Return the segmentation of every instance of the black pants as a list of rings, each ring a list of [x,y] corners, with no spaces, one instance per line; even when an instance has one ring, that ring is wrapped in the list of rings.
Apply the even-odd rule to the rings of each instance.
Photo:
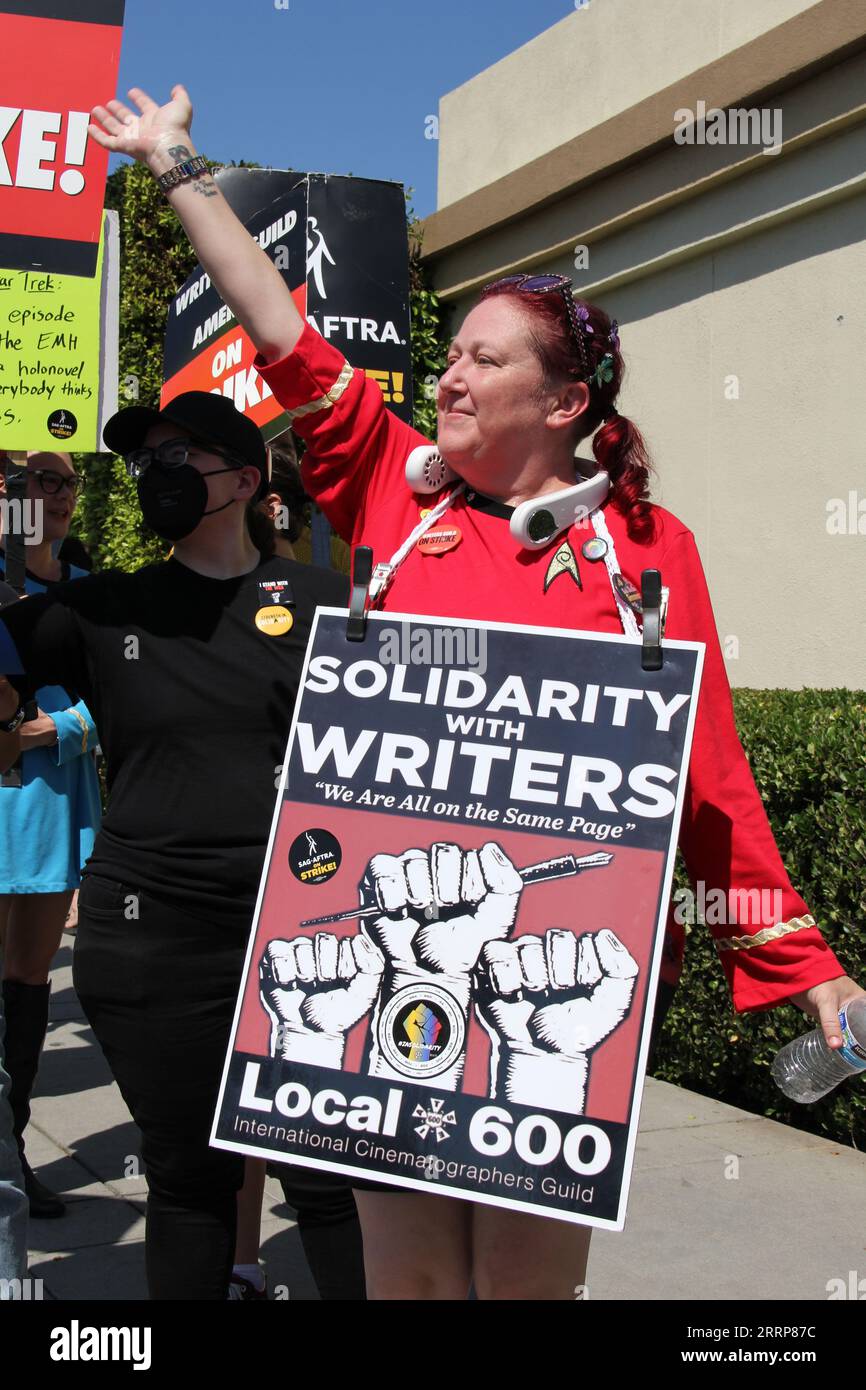
[[[150,1298],[168,1300],[225,1300],[232,1265],[236,1230],[236,1194],[244,1181],[243,1157],[209,1147],[208,1142],[243,963],[246,931],[214,927],[128,886],[88,874],[81,885],[73,974],[74,984],[83,1009],[142,1136],[142,1157],[149,1188],[146,1230],[146,1265]]]
[[[73,964],[74,983],[83,1009],[142,1136],[142,1156],[149,1189],[146,1234],[146,1265],[150,1298],[165,1300],[225,1300],[236,1237],[236,1195],[243,1182],[244,1159],[208,1145],[245,953],[248,925],[240,921],[236,929],[218,928],[134,887],[86,874],[79,897],[79,920]],[[286,1197],[297,1210],[299,1231],[313,1276],[323,1299],[363,1299],[364,1287],[361,1235],[350,1184],[335,1174],[278,1165]]]
[[[280,1181],[286,1202],[295,1209],[299,1234],[308,1264],[321,1298],[327,1301],[357,1301],[366,1299],[362,1234],[350,1182],[335,1172],[279,1163],[268,1163],[268,1173]]]

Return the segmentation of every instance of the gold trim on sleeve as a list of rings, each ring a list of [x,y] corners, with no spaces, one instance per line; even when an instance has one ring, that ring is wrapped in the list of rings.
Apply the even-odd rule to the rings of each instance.
[[[339,400],[354,375],[354,371],[351,365],[346,362],[334,384],[325,394],[315,400],[299,406],[286,412],[290,422],[309,414],[329,408]]]
[[[82,743],[81,750],[82,754],[87,753],[88,739],[88,725],[83,717],[77,709],[71,709],[69,711],[78,722],[82,731]]]
[[[816,927],[816,921],[810,914],[787,922],[777,924],[772,927],[764,928],[754,935],[718,939],[715,943],[719,950],[744,950],[762,946],[773,940],[778,939],[793,932]]]

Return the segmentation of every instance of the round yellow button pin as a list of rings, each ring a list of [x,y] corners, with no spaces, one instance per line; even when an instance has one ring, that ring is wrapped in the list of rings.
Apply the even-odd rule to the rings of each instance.
[[[257,628],[267,635],[274,636],[282,635],[290,631],[293,625],[293,615],[288,609],[280,605],[261,607],[256,614],[255,621]]]

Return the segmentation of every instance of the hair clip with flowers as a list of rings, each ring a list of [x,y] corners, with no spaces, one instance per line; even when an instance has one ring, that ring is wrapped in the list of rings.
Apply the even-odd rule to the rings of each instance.
[[[601,359],[592,375],[595,382],[599,388],[605,383],[612,381],[613,377],[613,357],[607,352]]]

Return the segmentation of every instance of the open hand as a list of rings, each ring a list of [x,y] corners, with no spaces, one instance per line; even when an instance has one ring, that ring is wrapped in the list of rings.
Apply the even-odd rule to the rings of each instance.
[[[91,136],[100,145],[113,152],[127,155],[143,163],[148,163],[152,156],[164,153],[174,146],[186,148],[186,154],[176,156],[173,163],[189,157],[189,135],[193,112],[190,98],[184,86],[177,85],[172,88],[171,100],[161,107],[143,89],[131,88],[128,95],[137,108],[137,113],[117,99],[109,100],[105,106],[95,106],[92,113],[93,119],[88,128]]]

